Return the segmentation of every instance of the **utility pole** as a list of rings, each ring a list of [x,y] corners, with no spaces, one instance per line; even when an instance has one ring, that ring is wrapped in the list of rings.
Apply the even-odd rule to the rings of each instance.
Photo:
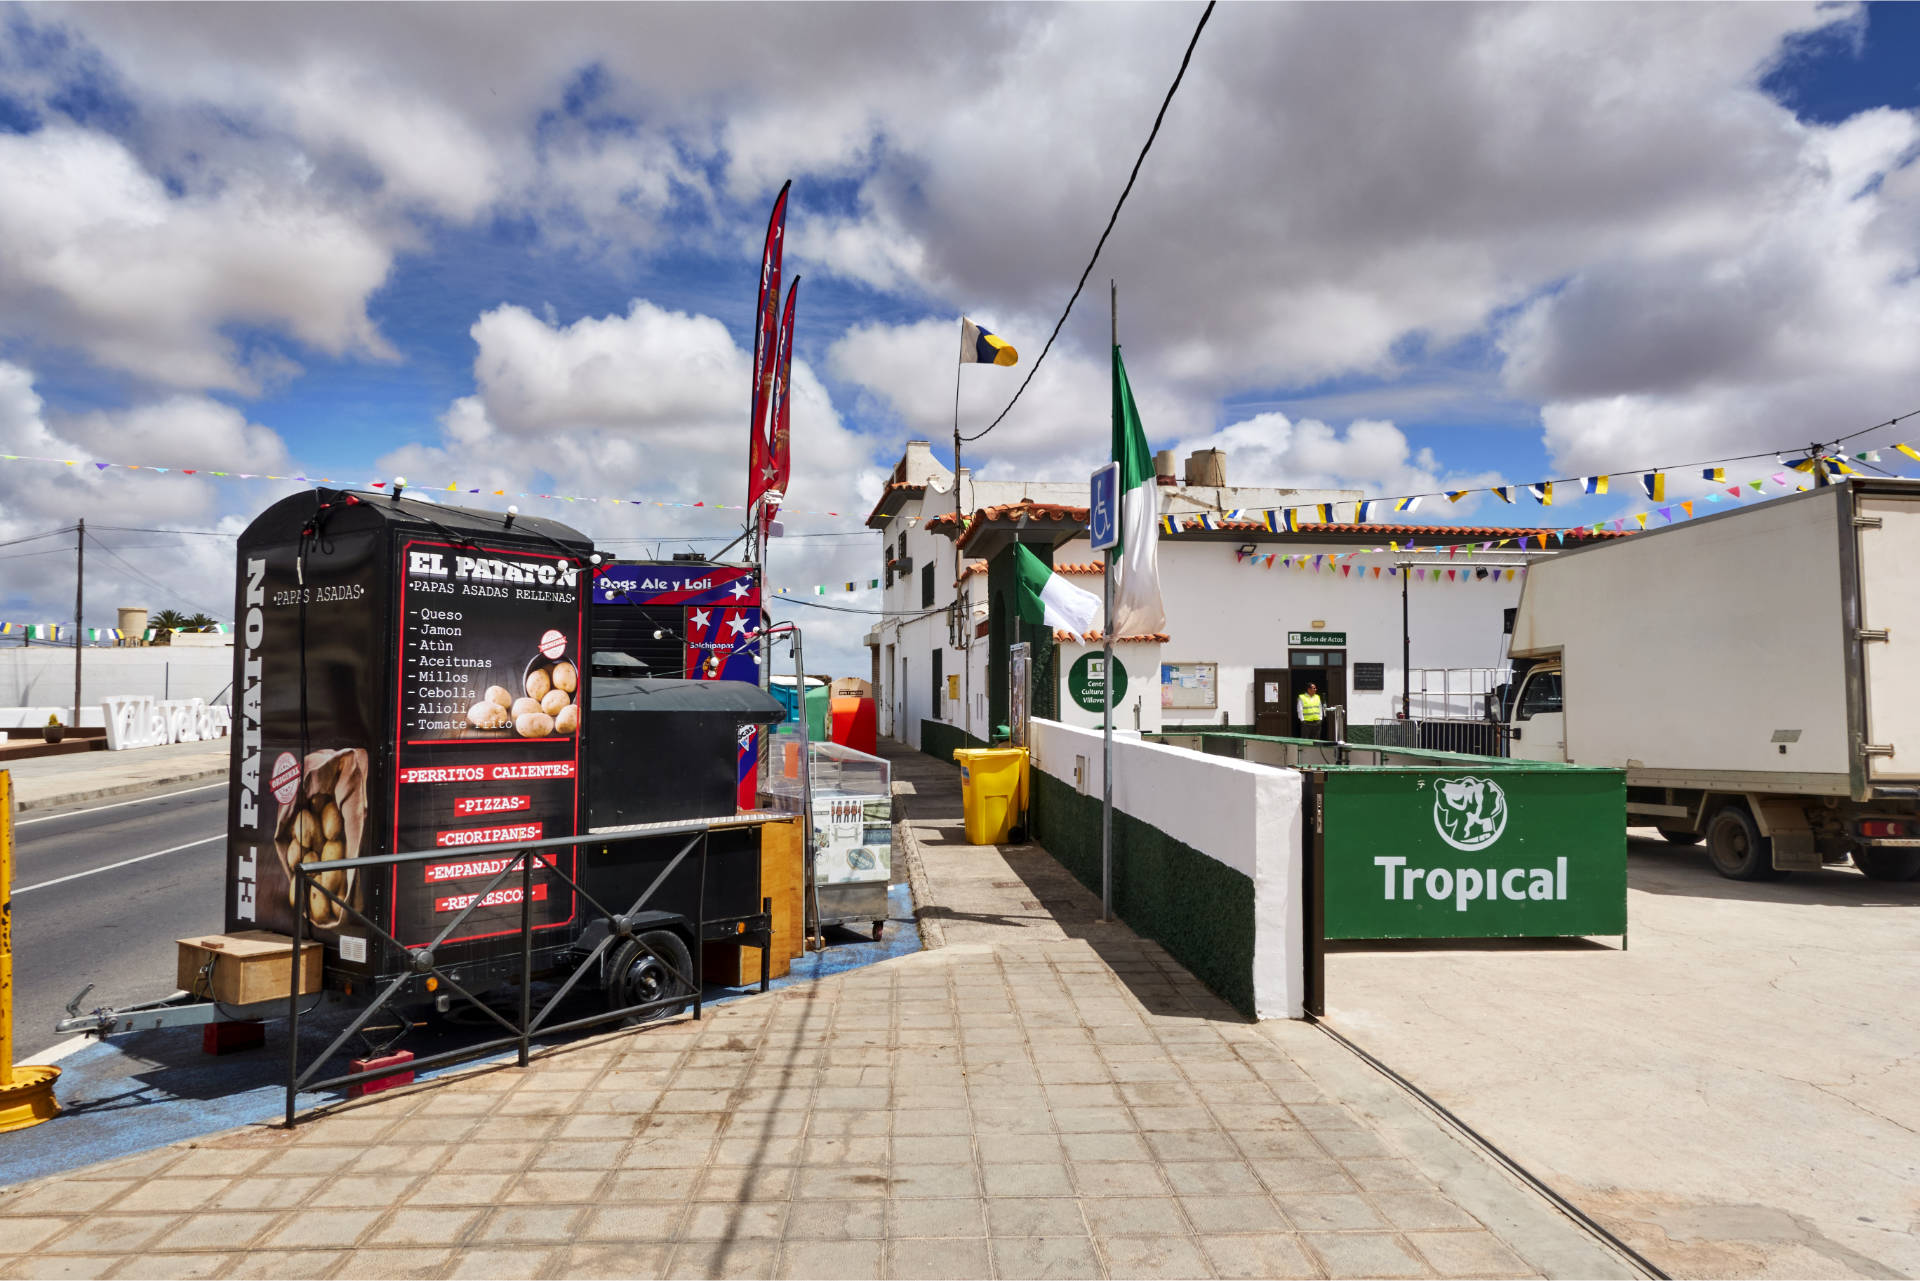
[[[83,640],[82,621],[84,597],[84,555],[85,525],[83,516],[77,521],[76,538],[76,594],[74,616],[74,642],[75,648],[74,671],[75,686],[72,713],[72,727],[77,734],[80,724],[82,697],[82,678]]]
[[[962,557],[960,544],[965,532],[962,486],[962,439],[958,427],[961,366],[960,351],[957,355],[953,422],[954,492],[956,525],[953,542],[954,586],[953,612],[957,622],[953,635],[962,665],[963,704],[961,710],[961,726],[964,737],[971,737],[971,608],[962,609]],[[984,738],[992,741],[992,727],[988,724]],[[922,511],[927,509],[923,500]]]

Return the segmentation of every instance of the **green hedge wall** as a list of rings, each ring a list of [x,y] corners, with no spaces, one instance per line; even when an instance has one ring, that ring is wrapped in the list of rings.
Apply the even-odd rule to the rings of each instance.
[[[988,744],[970,735],[961,727],[944,722],[923,719],[921,723],[921,749],[924,753],[949,764],[953,763],[952,753],[955,749],[967,747],[984,747]]]
[[[1161,944],[1192,973],[1242,1013],[1253,1016],[1254,888],[1251,878],[1191,848],[1151,826],[1116,810],[1113,831],[1114,905],[1116,914],[1138,933]],[[1031,774],[1030,820],[1035,840],[1097,895],[1101,888],[1101,800],[1082,795],[1069,784],[1035,769]]]

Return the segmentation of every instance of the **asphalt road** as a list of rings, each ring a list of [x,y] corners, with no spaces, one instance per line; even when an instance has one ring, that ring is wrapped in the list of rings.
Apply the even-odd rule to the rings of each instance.
[[[23,1059],[64,1040],[52,1027],[83,983],[96,984],[86,1004],[123,1004],[165,997],[175,990],[176,939],[221,931],[226,784],[218,781],[136,799],[89,804],[51,813],[31,812],[16,819],[16,864],[14,882],[15,1055]]]

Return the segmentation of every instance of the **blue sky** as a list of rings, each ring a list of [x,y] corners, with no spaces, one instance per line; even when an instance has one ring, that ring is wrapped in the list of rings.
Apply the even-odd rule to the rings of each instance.
[[[1198,8],[492,8],[468,13],[395,5],[355,23],[299,6],[0,8],[0,226],[0,453],[59,448],[95,458],[365,477],[391,473],[625,497],[737,502],[744,468],[745,356],[764,213],[781,178],[795,178],[787,272],[801,275],[794,529],[858,529],[810,510],[863,513],[906,438],[948,434],[955,318],[970,313],[1022,349],[1020,371],[966,371],[961,418],[976,427],[1003,404],[1046,338],[1132,161]],[[1156,446],[1234,445],[1232,481],[1400,493],[1719,457],[1843,433],[1920,405],[1913,367],[1919,16],[1910,6],[1241,7],[1220,9],[1086,297],[1018,411],[969,460],[997,476],[1081,476],[1105,443],[1104,280],[1120,279],[1123,341]],[[50,491],[16,465],[0,481],[0,538],[35,532],[97,507],[183,528],[244,521],[273,491],[131,479]],[[727,518],[658,508],[594,514],[600,537],[721,537]],[[867,544],[852,536],[789,556],[796,582],[871,576]],[[1460,518],[1577,521],[1618,514],[1591,501],[1565,513],[1461,506]],[[36,583],[5,575],[0,607],[40,607]]]

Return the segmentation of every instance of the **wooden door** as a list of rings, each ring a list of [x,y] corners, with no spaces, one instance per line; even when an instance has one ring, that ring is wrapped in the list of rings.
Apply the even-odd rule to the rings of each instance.
[[[1291,736],[1293,710],[1288,671],[1284,669],[1254,669],[1254,732],[1262,735]]]

